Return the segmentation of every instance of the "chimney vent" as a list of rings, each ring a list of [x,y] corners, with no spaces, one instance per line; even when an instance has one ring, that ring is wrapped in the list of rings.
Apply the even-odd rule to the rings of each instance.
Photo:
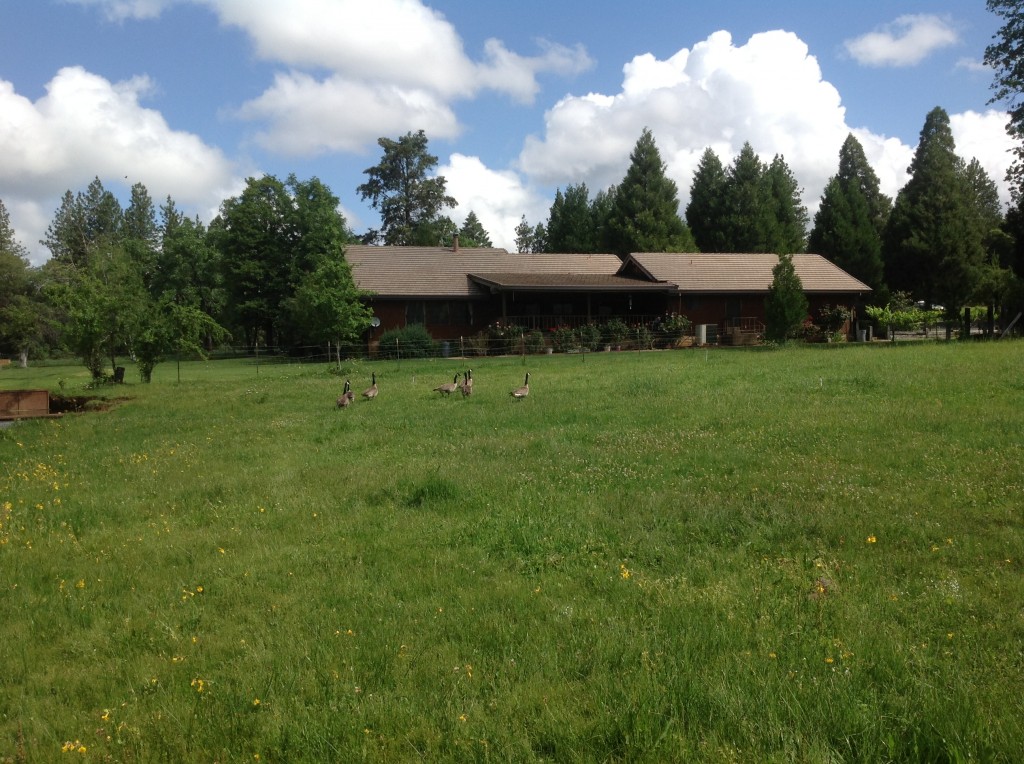
[[[458,253],[459,249],[459,234],[454,232],[453,237],[453,247],[452,245],[453,252]]]

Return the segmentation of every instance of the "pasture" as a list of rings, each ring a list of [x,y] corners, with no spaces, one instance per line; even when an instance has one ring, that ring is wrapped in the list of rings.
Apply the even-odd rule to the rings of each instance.
[[[149,386],[129,366],[126,386],[85,392],[88,373],[75,365],[2,370],[0,385],[127,398],[107,410],[20,423],[0,434],[0,761],[645,761],[1017,761],[1024,746],[1024,516],[1024,344],[1008,342],[700,350],[358,363],[345,367],[235,361],[182,363],[159,365]],[[430,392],[469,365],[476,385],[470,398]],[[347,377],[357,397],[346,411],[334,407]],[[360,400],[373,371],[380,387],[377,400]],[[531,373],[528,398],[508,396]]]

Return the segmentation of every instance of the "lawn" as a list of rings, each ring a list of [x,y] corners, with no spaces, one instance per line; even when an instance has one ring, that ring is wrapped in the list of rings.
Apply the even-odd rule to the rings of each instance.
[[[129,367],[127,385],[90,392],[84,367],[56,366],[0,370],[0,389],[37,388],[118,399],[109,409],[17,424],[0,435],[0,761],[865,761],[1017,761],[1024,746],[1020,693],[1024,682],[1024,344],[1005,342],[798,347],[779,350],[698,350],[360,363],[343,367],[236,360],[159,365],[149,386]],[[475,393],[446,399],[430,390],[472,365]],[[358,396],[346,411],[333,405],[347,376]],[[530,371],[529,398],[509,398]],[[376,372],[380,397],[359,399]]]

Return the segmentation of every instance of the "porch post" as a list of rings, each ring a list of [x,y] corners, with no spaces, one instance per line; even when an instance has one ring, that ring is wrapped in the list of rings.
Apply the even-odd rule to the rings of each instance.
[[[506,293],[503,290],[502,295],[502,319],[504,323],[507,319]]]
[[[587,320],[588,324],[592,321],[591,316],[592,312],[591,309],[591,305],[592,295],[588,292],[586,296],[587,300]]]

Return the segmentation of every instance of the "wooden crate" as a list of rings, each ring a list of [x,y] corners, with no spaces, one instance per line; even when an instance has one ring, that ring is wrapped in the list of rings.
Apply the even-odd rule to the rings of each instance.
[[[42,417],[59,416],[61,414],[50,414],[50,407],[49,392],[45,390],[5,390],[0,392],[0,420],[7,420]]]

